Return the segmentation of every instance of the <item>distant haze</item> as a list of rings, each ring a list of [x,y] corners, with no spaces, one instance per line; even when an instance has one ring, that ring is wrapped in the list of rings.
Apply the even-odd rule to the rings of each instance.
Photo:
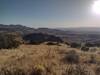
[[[0,24],[20,24],[31,27],[42,27],[55,28],[74,27],[100,27],[100,15],[98,15],[94,14],[91,10],[92,5],[95,0],[0,0]]]

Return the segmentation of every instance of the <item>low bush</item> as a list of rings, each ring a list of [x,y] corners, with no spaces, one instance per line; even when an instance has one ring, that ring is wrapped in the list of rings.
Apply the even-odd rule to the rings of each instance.
[[[100,75],[100,65],[97,65],[95,70],[95,74],[98,75]]]
[[[67,45],[70,45],[70,43],[68,42],[63,42]]]
[[[81,44],[77,43],[71,43],[71,47],[74,48],[80,48],[81,46]]]
[[[93,55],[91,55],[90,58],[89,63],[94,64],[96,64],[96,57]]]
[[[89,51],[89,47],[84,46],[80,48],[82,49],[80,50],[85,51]]]
[[[12,48],[16,48],[21,44],[21,40],[18,40],[13,34],[1,33],[0,34],[0,49],[7,49]]]
[[[94,47],[97,46],[93,43],[86,43],[85,46],[88,47]]]
[[[45,44],[50,45],[59,45],[59,43],[55,42],[48,42]]]
[[[75,64],[79,63],[79,56],[76,52],[75,50],[72,50],[68,52],[65,58],[66,61],[70,64],[76,63]]]
[[[85,46],[90,47],[100,47],[100,43],[99,42],[89,43],[89,42],[85,44]]]

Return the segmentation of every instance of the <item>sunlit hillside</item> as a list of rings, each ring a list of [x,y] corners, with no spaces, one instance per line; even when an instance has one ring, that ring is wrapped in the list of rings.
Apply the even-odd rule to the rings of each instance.
[[[69,46],[62,44],[60,46],[54,45],[48,45],[43,44],[39,45],[21,45],[19,48],[15,49],[4,49],[0,50],[0,75],[71,75],[75,74],[80,75],[100,75],[100,64],[98,62],[100,62],[100,51],[90,52],[83,52],[79,49],[70,48]],[[88,62],[91,60],[96,61],[96,62]],[[75,54],[72,55],[68,53],[72,53],[71,52]],[[93,56],[96,58],[92,59],[92,57]],[[78,62],[74,62],[77,60],[78,60]],[[68,59],[68,55],[70,56]],[[78,55],[78,59],[77,56],[75,55]],[[74,59],[71,61],[69,60]],[[71,62],[73,63],[68,63]],[[74,53],[76,52],[76,54]],[[70,58],[71,57],[73,58]]]

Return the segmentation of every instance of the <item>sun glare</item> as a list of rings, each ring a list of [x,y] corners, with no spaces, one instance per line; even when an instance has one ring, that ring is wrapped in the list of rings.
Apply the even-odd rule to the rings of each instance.
[[[92,6],[92,9],[95,14],[100,14],[100,0],[96,0],[96,2],[95,0]]]

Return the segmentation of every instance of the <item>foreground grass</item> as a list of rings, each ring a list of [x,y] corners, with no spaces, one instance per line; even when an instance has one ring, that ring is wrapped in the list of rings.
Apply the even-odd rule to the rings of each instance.
[[[58,46],[54,45],[55,46],[41,45],[21,45],[19,48],[15,49],[7,49],[9,50],[4,49],[0,50],[0,75],[100,75],[100,65],[96,63],[96,64],[85,63],[83,62],[89,60],[91,55],[95,55],[97,62],[98,60],[99,62],[100,58],[99,54],[95,53],[85,52],[83,52],[77,49],[73,49],[76,51],[77,51],[78,55],[80,56],[79,63],[77,64],[68,64],[67,62],[63,61],[63,59],[66,55],[67,52],[71,50],[72,50],[72,48],[70,48],[65,45]]]

